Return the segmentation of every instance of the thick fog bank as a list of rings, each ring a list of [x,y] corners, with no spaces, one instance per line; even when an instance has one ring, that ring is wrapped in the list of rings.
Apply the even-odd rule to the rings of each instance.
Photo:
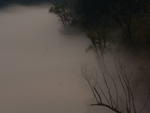
[[[84,81],[81,76],[81,67],[84,65],[94,64],[93,55],[85,52],[85,50],[89,44],[89,40],[86,39],[83,33],[76,34],[72,33],[64,33],[63,28],[55,15],[49,13],[48,11],[49,7],[45,6],[24,7],[20,6],[8,8],[0,11],[0,92],[0,113],[87,113],[89,101],[91,100],[91,96],[85,82]]]

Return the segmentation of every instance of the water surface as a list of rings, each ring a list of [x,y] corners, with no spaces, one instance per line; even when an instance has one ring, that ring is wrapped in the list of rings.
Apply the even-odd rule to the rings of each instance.
[[[48,13],[48,7],[42,6],[22,7],[24,6],[14,6],[12,7],[6,8],[0,11],[0,113],[87,113],[88,105],[91,98],[89,91],[84,81],[81,76],[81,67],[88,64],[93,63],[93,55],[85,52],[85,50],[89,44],[89,40],[86,39],[83,33],[73,33],[69,34],[64,32],[63,28],[57,17],[53,14]]]

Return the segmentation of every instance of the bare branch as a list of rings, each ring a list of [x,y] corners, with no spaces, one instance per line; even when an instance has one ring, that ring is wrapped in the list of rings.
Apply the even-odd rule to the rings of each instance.
[[[98,103],[102,103],[102,99],[100,94],[96,88],[94,86],[94,90],[98,97],[100,102]]]
[[[107,108],[112,111],[116,113],[122,113],[122,112],[113,107],[110,106],[106,104],[90,104],[93,106],[99,106]]]
[[[113,107],[113,103],[111,91],[110,92],[110,87],[108,85],[105,75],[103,73],[103,79],[104,77],[105,84],[107,88],[108,93],[111,106]]]

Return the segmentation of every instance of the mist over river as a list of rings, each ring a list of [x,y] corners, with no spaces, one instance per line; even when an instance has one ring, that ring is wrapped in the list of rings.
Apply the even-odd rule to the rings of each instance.
[[[49,13],[50,5],[30,6],[24,6],[14,5],[0,9],[0,113],[114,113],[111,111],[101,107],[91,107],[90,104],[95,104],[94,98],[87,83],[83,77],[82,69],[88,67],[90,73],[91,81],[96,78],[96,81],[101,84],[100,87],[105,85],[99,77],[94,75],[97,68],[98,68],[98,72],[102,71],[105,66],[113,77],[118,82],[114,75],[117,75],[115,67],[116,61],[121,61],[128,71],[129,75],[135,94],[137,94],[136,99],[137,108],[141,108],[146,99],[146,95],[150,88],[149,84],[150,78],[149,73],[150,61],[149,57],[150,55],[148,51],[136,52],[135,53],[124,50],[118,49],[107,52],[104,55],[104,59],[96,56],[94,52],[89,50],[91,43],[85,35],[84,33],[74,28],[64,27],[61,23],[59,19],[55,14]],[[145,113],[149,113],[149,106],[148,108]],[[103,59],[106,64],[103,65]]]
[[[31,6],[27,7],[23,6],[12,6],[0,10],[0,113],[87,113],[90,102],[92,97],[89,93],[88,86],[82,78],[81,73],[81,68],[82,66],[94,63],[94,58],[92,54],[85,51],[88,46],[90,41],[86,38],[84,34],[77,31],[75,31],[79,33],[68,33],[64,31],[63,27],[57,17],[57,16],[48,12],[49,6]]]

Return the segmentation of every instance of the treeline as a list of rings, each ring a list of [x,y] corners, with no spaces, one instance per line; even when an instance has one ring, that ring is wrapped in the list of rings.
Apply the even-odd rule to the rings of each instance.
[[[15,3],[35,3],[44,2],[51,1],[49,0],[0,0],[0,4],[4,4]]]
[[[11,4],[22,4],[27,5],[34,4],[47,3],[53,1],[51,0],[0,0],[0,6],[3,7],[4,7]]]
[[[65,2],[61,4],[54,2],[54,6],[52,7],[50,11],[58,14],[64,24],[77,25],[78,25],[86,30],[87,34],[92,41],[94,46],[96,47],[100,47],[100,48],[107,45],[107,40],[113,40],[113,36],[112,38],[107,37],[106,34],[115,29],[120,29],[122,32],[122,37],[120,37],[122,42],[132,45],[150,43],[150,35],[149,31],[150,27],[150,1],[148,0],[65,0]]]

